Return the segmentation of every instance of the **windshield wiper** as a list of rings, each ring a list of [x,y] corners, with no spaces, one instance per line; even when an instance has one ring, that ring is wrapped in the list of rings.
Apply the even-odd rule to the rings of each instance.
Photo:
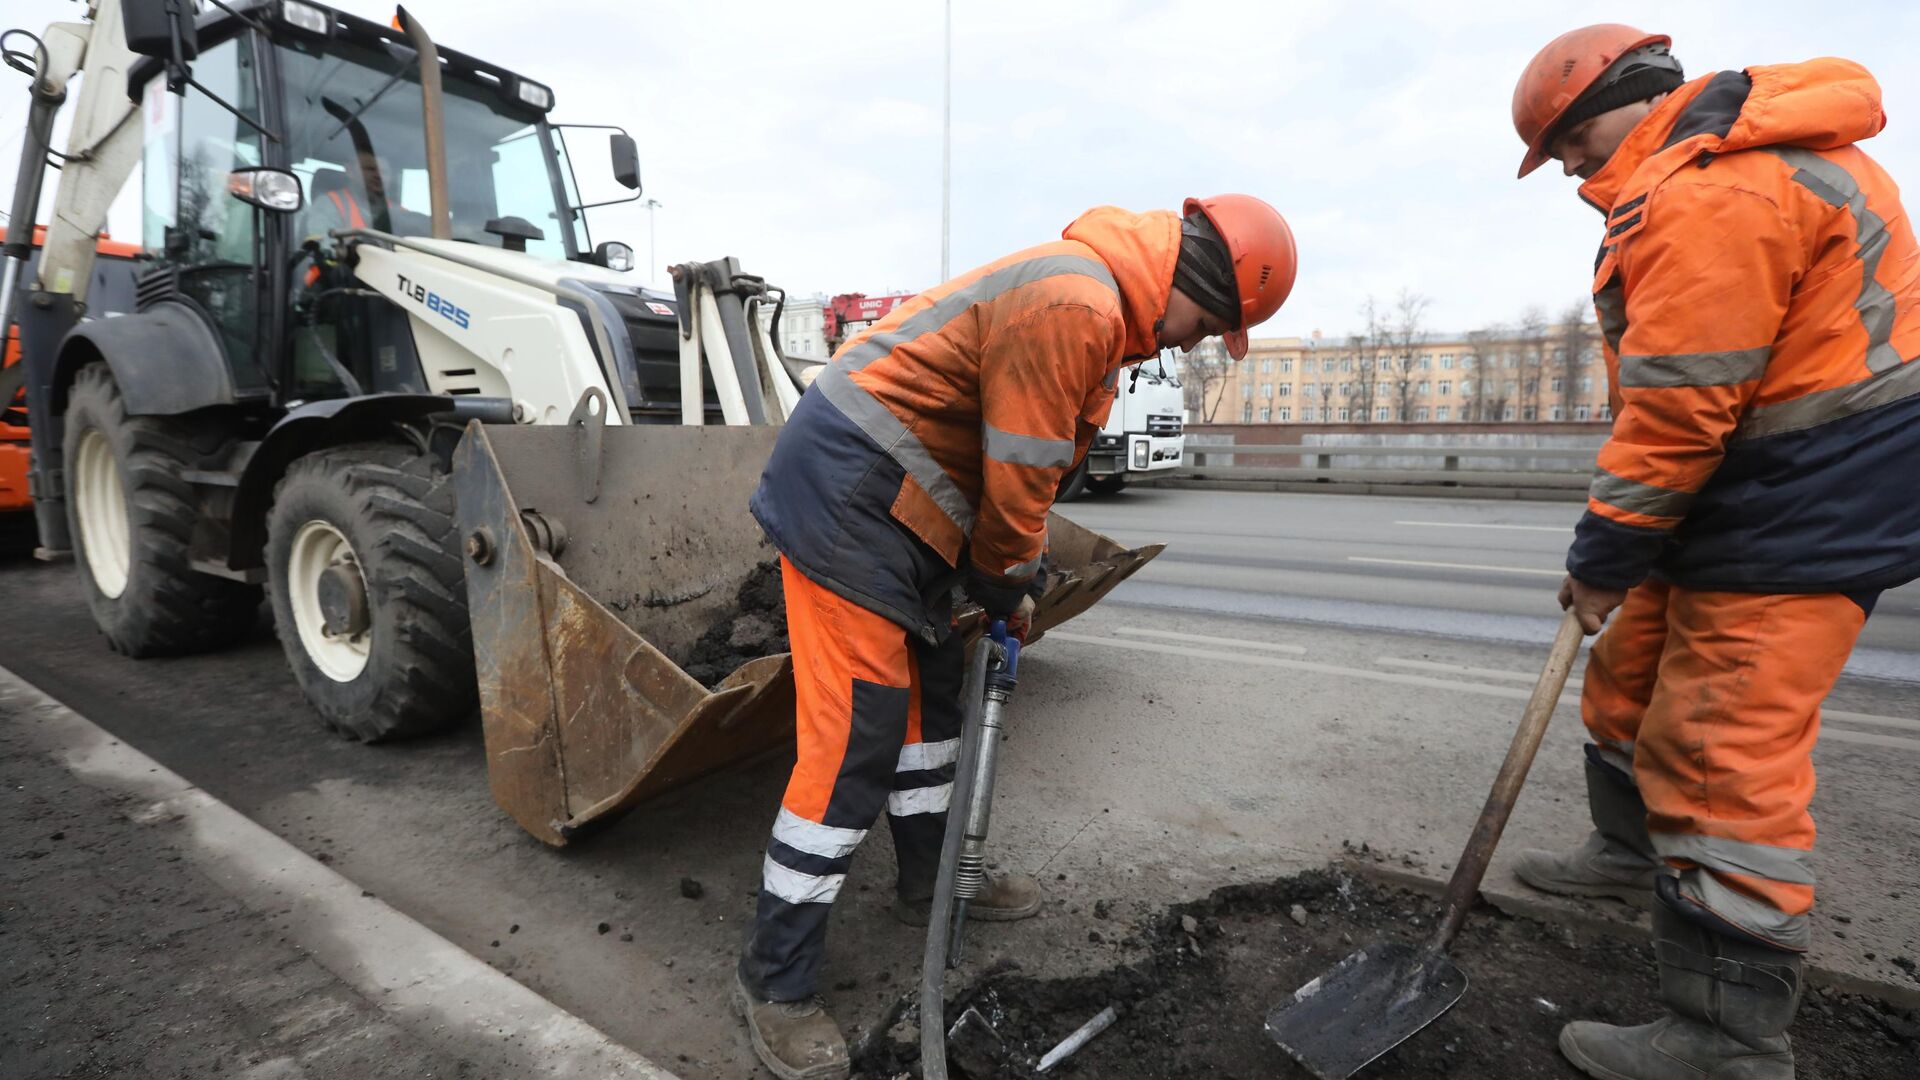
[[[394,43],[386,43],[389,53],[397,56],[402,51],[411,54],[401,58],[403,63],[368,100],[341,122],[340,126],[327,133],[323,141],[330,140],[345,130],[417,65],[418,53],[410,48]]]

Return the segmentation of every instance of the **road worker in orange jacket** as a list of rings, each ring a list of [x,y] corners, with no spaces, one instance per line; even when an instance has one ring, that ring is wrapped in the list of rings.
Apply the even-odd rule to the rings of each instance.
[[[1911,481],[1920,445],[1920,251],[1893,181],[1857,144],[1885,126],[1877,83],[1861,66],[1838,58],[1721,72],[1686,82],[1665,36],[1607,24],[1563,34],[1534,57],[1514,92],[1513,119],[1527,149],[1520,175],[1556,158],[1606,220],[1593,284],[1615,416],[1571,551],[1561,598],[1592,634],[1613,618],[1593,647],[1582,699],[1593,835],[1571,853],[1523,852],[1521,878],[1549,892],[1651,901],[1666,1017],[1640,1028],[1573,1022],[1560,1035],[1565,1056],[1595,1078],[1780,1080],[1794,1075],[1786,1029],[1798,1006],[1814,891],[1811,757],[1821,710],[1880,591],[1920,577],[1920,506]]]
[[[802,399],[781,434],[752,503],[753,512],[780,553],[797,692],[798,759],[768,843],[755,926],[738,968],[736,995],[761,1060],[782,1080],[846,1077],[849,1065],[842,1035],[814,997],[829,912],[855,848],[886,809],[899,867],[897,916],[919,926],[928,918],[958,748],[963,645],[950,630],[950,593],[955,586],[1017,631],[1030,615],[1046,548],[1046,518],[1062,475],[1080,460],[1109,413],[1123,368],[1219,334],[1236,360],[1245,354],[1249,329],[1276,313],[1295,280],[1295,245],[1286,223],[1272,207],[1248,195],[1226,195],[1187,202],[1182,214],[1101,208],[1083,214],[1055,241],[1005,257],[921,294],[845,343]],[[995,877],[970,906],[969,919],[995,921],[1030,917],[1041,904],[1037,882],[1018,874]]]

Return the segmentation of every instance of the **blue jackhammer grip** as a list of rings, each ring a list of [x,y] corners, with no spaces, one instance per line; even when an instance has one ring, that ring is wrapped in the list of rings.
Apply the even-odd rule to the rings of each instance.
[[[990,623],[989,637],[1004,650],[1006,659],[1005,677],[1016,678],[1018,662],[1022,644],[1020,640],[1008,634],[1006,620],[995,620]]]

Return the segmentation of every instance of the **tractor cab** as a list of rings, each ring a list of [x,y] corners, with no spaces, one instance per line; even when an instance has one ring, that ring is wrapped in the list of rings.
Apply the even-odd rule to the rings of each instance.
[[[201,17],[191,47],[190,90],[174,94],[175,74],[164,56],[146,56],[130,72],[129,92],[141,105],[144,168],[143,241],[156,260],[142,291],[143,303],[171,293],[200,306],[216,327],[238,393],[283,406],[293,402],[376,393],[444,392],[424,370],[404,311],[354,280],[348,231],[370,230],[401,237],[434,237],[433,195],[420,54],[404,31],[300,0],[257,0]],[[549,123],[552,89],[513,72],[451,50],[437,49],[440,88],[437,124],[444,148],[446,239],[593,274],[630,269],[632,253],[623,243],[593,247],[563,128]],[[610,140],[618,182],[638,197],[638,164],[632,139],[615,127]],[[456,324],[469,313],[447,299],[428,310]]]

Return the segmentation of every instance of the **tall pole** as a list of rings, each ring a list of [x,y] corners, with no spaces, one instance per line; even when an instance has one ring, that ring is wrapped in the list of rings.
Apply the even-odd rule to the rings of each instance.
[[[658,200],[648,198],[644,204],[649,214],[649,260],[647,273],[649,281],[658,280],[653,277],[657,265],[655,255],[655,232],[654,211],[662,205]]]
[[[951,163],[952,32],[951,24],[952,2],[947,0],[945,7],[945,72],[943,102],[942,224],[940,281],[944,282],[950,279]]]

